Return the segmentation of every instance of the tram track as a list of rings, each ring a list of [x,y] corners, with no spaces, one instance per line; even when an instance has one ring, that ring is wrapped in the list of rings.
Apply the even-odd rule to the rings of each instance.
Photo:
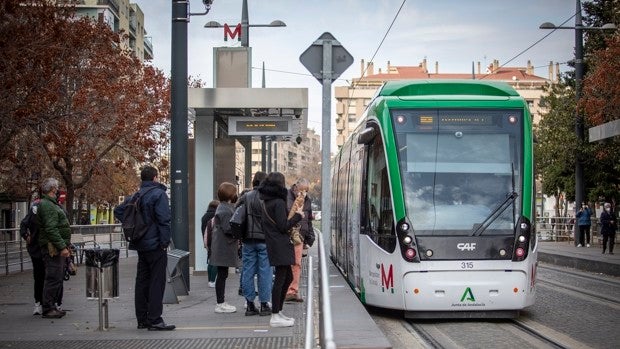
[[[403,325],[417,341],[418,348],[433,349],[456,349],[476,347],[493,347],[504,348],[508,347],[558,349],[568,349],[578,347],[583,347],[583,344],[531,320],[524,320],[513,319],[509,320],[485,321],[447,322],[441,321],[433,322],[417,323],[410,320],[404,320]],[[473,344],[470,337],[468,342],[462,334],[467,333],[478,333],[479,341]]]
[[[537,280],[537,282],[563,293],[569,293],[576,296],[581,297],[587,296],[592,298],[588,300],[594,300],[604,303],[602,304],[610,305],[620,310],[620,302],[618,299],[604,295],[594,292],[586,290],[563,283],[549,280]]]
[[[599,290],[587,289],[583,287],[574,286],[564,278],[560,281],[541,278],[539,275],[537,282],[540,286],[555,290],[559,292],[572,295],[581,298],[586,297],[590,301],[595,301],[608,306],[618,309],[620,309],[620,301],[615,297],[609,296]],[[605,278],[595,275],[591,275],[586,273],[567,270],[559,268],[547,266],[541,267],[540,265],[539,268],[569,276],[577,279],[595,283],[602,286],[614,288],[620,288],[620,282],[615,279]]]

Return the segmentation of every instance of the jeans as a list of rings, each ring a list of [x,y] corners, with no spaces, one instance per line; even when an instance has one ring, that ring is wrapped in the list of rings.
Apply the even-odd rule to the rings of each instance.
[[[588,245],[590,242],[590,225],[579,225],[579,244],[583,245],[584,247],[586,242]],[[584,237],[585,239],[585,243],[584,242]]]
[[[271,298],[272,288],[272,270],[268,260],[266,244],[264,241],[244,241],[242,245],[242,262],[241,283],[243,294],[247,301],[253,302],[256,296],[254,281],[254,276],[256,273],[258,280],[258,292],[260,303],[269,302]]]

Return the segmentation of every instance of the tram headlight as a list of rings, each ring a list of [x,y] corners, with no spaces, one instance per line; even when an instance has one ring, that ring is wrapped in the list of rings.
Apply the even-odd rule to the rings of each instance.
[[[520,224],[520,228],[523,230],[527,230],[528,226],[527,223],[523,222]]]
[[[522,235],[521,234],[518,238],[518,241],[522,243],[524,243],[526,241],[526,237]]]
[[[404,222],[400,224],[400,230],[404,232],[408,231],[410,227],[408,223]]]
[[[411,243],[412,241],[412,237],[408,235],[406,235],[403,239],[403,243],[407,245]]]
[[[426,253],[425,253],[427,257],[432,257],[433,255],[433,251],[429,249],[430,250],[426,250]]]
[[[505,249],[500,249],[499,252],[500,256],[504,257],[505,255],[506,257],[506,253],[507,253]]]

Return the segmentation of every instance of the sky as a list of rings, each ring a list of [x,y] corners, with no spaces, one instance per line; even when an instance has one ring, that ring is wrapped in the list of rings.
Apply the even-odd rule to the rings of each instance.
[[[535,68],[534,74],[547,78],[549,61],[559,62],[561,72],[570,69],[565,63],[574,57],[574,30],[540,30],[539,25],[545,21],[559,25],[567,20],[566,26],[574,26],[575,0],[291,0],[248,0],[249,24],[267,24],[276,19],[286,23],[286,27],[249,28],[249,45],[252,49],[252,87],[261,87],[263,61],[266,69],[266,87],[282,87],[309,88],[308,126],[321,136],[322,114],[322,86],[299,61],[299,56],[324,32],[330,32],[354,58],[354,62],[332,86],[345,86],[353,78],[361,77],[361,59],[367,62],[373,59],[375,74],[380,67],[385,72],[388,60],[392,66],[416,66],[426,58],[429,71],[434,72],[435,62],[439,62],[439,73],[469,73],[472,69],[472,62],[480,62],[483,68],[497,58],[500,65],[525,67],[529,59]],[[241,21],[242,0],[214,0],[211,10],[206,16],[191,16],[188,28],[188,74],[203,80],[208,88],[213,86],[213,47],[239,47],[241,42],[235,40],[224,41],[224,28],[203,28],[207,21],[216,21],[233,27]],[[154,57],[152,64],[169,75],[171,58],[171,0],[131,0],[139,5],[145,16],[145,28],[153,43]],[[194,13],[204,12],[202,0],[190,0],[190,11]],[[332,117],[332,138],[335,137],[335,121]],[[547,34],[551,34],[533,47],[529,48]],[[332,91],[332,109],[336,107]]]

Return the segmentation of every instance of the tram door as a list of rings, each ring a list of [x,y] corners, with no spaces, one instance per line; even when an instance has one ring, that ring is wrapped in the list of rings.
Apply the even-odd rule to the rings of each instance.
[[[344,147],[340,159],[338,173],[338,186],[336,189],[336,197],[338,210],[336,214],[338,218],[335,223],[338,234],[337,235],[337,246],[336,250],[339,266],[345,274],[348,274],[349,269],[348,254],[348,249],[350,248],[349,219],[350,210],[348,206],[349,198],[349,182],[350,160],[350,143],[346,143]]]
[[[361,201],[362,181],[363,177],[362,172],[363,164],[365,160],[365,146],[354,143],[352,151],[349,171],[348,208],[349,219],[347,220],[348,224],[348,244],[349,244],[347,260],[347,272],[351,281],[358,289],[361,288],[360,279],[360,270],[359,247],[361,220]]]

